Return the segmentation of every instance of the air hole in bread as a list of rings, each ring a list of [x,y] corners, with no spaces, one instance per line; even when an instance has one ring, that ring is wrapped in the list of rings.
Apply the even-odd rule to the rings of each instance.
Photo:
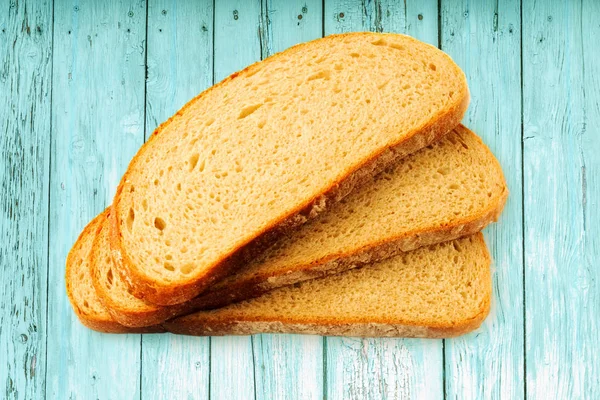
[[[383,46],[387,45],[387,42],[382,38],[380,38],[375,41],[371,42],[372,45],[379,46]]]
[[[172,271],[176,270],[175,269],[171,263],[167,262],[166,261],[163,265],[163,268],[167,270],[172,272]]]
[[[454,240],[453,245],[454,249],[458,252],[462,252],[462,250],[458,243],[455,241]]]
[[[206,120],[205,125],[206,127],[210,126],[215,122],[215,118],[213,117],[211,117]]]
[[[360,54],[356,52],[352,52],[351,54],[350,52],[350,56],[353,58],[357,58],[360,57]]]
[[[154,226],[161,231],[165,229],[166,227],[166,223],[162,218],[158,217],[156,217],[154,221]]]
[[[190,273],[195,269],[195,265],[191,263],[190,263],[183,265],[180,270],[183,274],[187,274],[186,275]]]
[[[393,42],[388,44],[389,47],[398,50],[404,50],[404,46],[400,45],[401,44],[393,43]]]
[[[431,63],[430,62],[429,67],[430,69],[434,71],[436,71],[436,69],[437,69],[435,64]]]
[[[441,167],[437,169],[437,172],[442,175],[446,175],[450,172],[450,168],[448,167]]]
[[[307,81],[311,81],[319,79],[329,80],[331,76],[331,72],[326,70],[322,70],[312,75],[307,78]]]
[[[154,180],[154,185],[157,186],[158,186],[159,182],[159,180],[157,179]]]
[[[315,63],[319,64],[328,59],[327,58],[326,56],[322,56],[316,60],[315,59]]]
[[[85,308],[89,308],[89,302],[88,304],[87,300],[84,300],[83,304]]]
[[[135,219],[135,213],[133,209],[134,208],[130,208],[126,222],[127,229],[128,229],[130,233],[132,230],[132,226]]]
[[[261,118],[257,124],[257,126],[260,130],[261,129],[266,125],[266,118],[262,118],[262,120]]]
[[[199,160],[199,153],[193,153],[190,157],[188,163],[189,172],[190,171],[192,171],[196,166]]]
[[[107,272],[106,277],[107,281],[110,286],[112,286],[113,282],[113,274],[112,269],[109,269]]]
[[[379,85],[378,86],[377,88],[380,90],[381,90],[387,86],[387,85],[390,81],[389,79]]]
[[[258,103],[260,104],[256,104],[244,107],[241,111],[238,117],[238,119],[242,119],[247,117],[263,106],[264,103]]]

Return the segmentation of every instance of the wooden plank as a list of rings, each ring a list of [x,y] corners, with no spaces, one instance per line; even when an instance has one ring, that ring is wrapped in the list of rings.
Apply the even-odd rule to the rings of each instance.
[[[326,338],[326,396],[329,399],[395,398],[436,399],[443,397],[443,349],[441,340]],[[431,43],[437,44],[438,31],[437,23],[438,12],[437,1],[407,1],[403,2],[383,1],[367,1],[327,0],[325,4],[325,34],[340,32],[364,30],[406,33]]]
[[[319,336],[293,335],[265,335],[253,336],[254,369],[257,399],[322,399],[324,394],[323,389],[323,338]],[[262,5],[261,44],[263,58],[301,42],[309,41],[322,36],[323,12],[321,0],[297,1],[275,0],[264,0]]]
[[[600,59],[598,48],[600,4],[596,1],[570,2],[538,2],[527,0],[523,2],[523,37],[524,191],[526,319],[526,379],[527,397],[537,399],[600,398],[600,354],[597,350],[600,325],[600,271],[598,264],[600,237],[598,202],[600,197],[599,164],[600,138],[597,133],[599,118],[599,87]]]
[[[109,335],[93,332],[80,324],[72,311],[65,294],[64,269],[65,258],[76,237],[88,221],[111,202],[116,186],[130,159],[142,143],[144,136],[144,77],[146,4],[137,0],[100,2],[88,0],[73,3],[57,1],[54,6],[54,27],[53,83],[50,207],[50,227],[48,311],[47,392],[47,398],[110,399],[139,397],[140,361],[140,335]]]
[[[261,5],[260,0],[245,1],[237,0],[224,2],[215,1],[215,7],[214,24],[215,28],[214,39],[214,81],[218,82],[230,74],[243,68],[261,58],[260,28],[261,14]],[[232,399],[255,399],[255,379],[254,374],[252,337],[248,336],[211,337],[210,398],[227,400]]]
[[[23,1],[19,2],[5,2],[0,3],[0,159],[0,184],[0,325],[0,376],[2,388],[0,398],[13,399],[44,398],[45,353],[46,345],[46,296],[48,223],[49,146],[52,43],[52,2]]]
[[[270,334],[254,335],[253,340],[256,389],[256,399],[324,399],[323,378],[324,380],[323,341],[322,336]]]
[[[260,0],[245,1],[241,0],[232,0],[225,2],[215,1],[214,68],[214,81],[218,82],[232,73],[242,69],[254,62],[259,61],[261,57],[261,34],[260,30],[261,16],[261,4]]]
[[[146,138],[161,123],[171,116],[190,99],[212,84],[213,74],[213,0],[204,0],[196,2],[179,2],[172,0],[149,0],[148,8],[147,92],[146,97]],[[210,339],[168,335],[143,335],[142,344],[142,398],[209,398]]]
[[[263,17],[261,35],[262,58],[265,58],[270,55],[284,50],[296,44],[316,39],[322,37],[323,29],[323,2],[319,0],[296,1],[276,0],[263,0],[262,8],[263,10]]]
[[[499,222],[485,230],[486,238],[494,260],[493,272],[493,297],[491,313],[480,329],[471,334],[445,342],[446,368],[446,392],[448,397],[460,399],[503,398],[519,399],[524,397],[523,313],[522,210],[521,136],[520,27],[520,2],[512,0],[470,2],[466,0],[460,2],[442,1],[441,17],[442,21],[441,46],[464,70],[468,79],[471,95],[471,102],[464,123],[480,135],[500,161],[511,193]]]

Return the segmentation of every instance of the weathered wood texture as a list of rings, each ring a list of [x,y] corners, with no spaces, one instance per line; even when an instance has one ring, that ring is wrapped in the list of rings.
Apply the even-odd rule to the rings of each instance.
[[[432,341],[397,339],[326,338],[326,395],[328,399],[361,399],[365,398],[398,399],[412,398],[417,399],[437,399],[443,397],[443,349],[441,340]],[[325,6],[324,34],[362,30],[407,33],[435,45],[438,41],[438,1],[407,1],[403,2],[387,1],[326,1]]]
[[[493,291],[494,296],[490,315],[479,330],[472,334],[445,342],[446,392],[449,398],[463,399],[502,398],[518,399],[524,397],[523,312],[523,237],[521,204],[522,200],[521,105],[520,2],[513,0],[492,0],[475,2],[443,0],[441,4],[441,48],[452,56],[467,74],[472,100],[464,121],[472,129],[479,134],[490,147],[501,163],[511,193],[499,223],[484,230],[494,260]]]
[[[523,37],[524,195],[526,363],[527,397],[539,399],[600,398],[600,353],[598,349],[600,322],[600,210],[600,137],[598,133],[600,89],[600,55],[598,51],[600,3],[596,1],[571,2],[523,0]]]
[[[138,1],[56,1],[54,5],[54,52],[53,56],[50,206],[50,234],[48,288],[48,333],[46,398],[115,399],[139,397],[140,363],[140,335],[102,335],[84,328],[75,317],[65,294],[64,269],[66,256],[78,234],[88,221],[110,203],[119,180],[129,161],[144,140],[144,83],[146,3]]]
[[[0,236],[0,398],[13,399],[32,399],[44,391],[46,336],[46,306],[48,219],[49,147],[52,43],[52,2],[25,1],[17,2],[1,1],[0,7]]]
[[[600,139],[596,128],[600,123],[600,53],[595,42],[600,35],[600,3],[593,0],[571,2],[522,0],[452,1],[439,1],[313,0],[190,1],[160,0],[96,1],[88,0],[2,0],[0,6],[0,171],[0,366],[1,398],[33,399],[190,398],[200,399],[475,398],[600,398],[600,358],[597,348],[600,313],[600,227]],[[500,223],[485,231],[494,259],[494,301],[490,317],[476,333],[448,341],[337,338],[285,335],[256,335],[251,337],[189,338],[171,335],[101,335],[83,328],[71,311],[64,290],[64,257],[83,226],[109,203],[126,164],[152,130],[198,92],[235,71],[294,44],[327,34],[355,30],[404,32],[443,48],[467,73],[473,100],[464,122],[480,134],[502,162],[511,194]]]
[[[146,108],[146,138],[152,133],[156,126],[167,119],[189,100],[213,83],[213,0],[193,1],[149,0],[148,5]],[[144,335],[142,342],[142,398],[173,399],[187,398],[206,399],[209,395],[210,339],[168,335]]]

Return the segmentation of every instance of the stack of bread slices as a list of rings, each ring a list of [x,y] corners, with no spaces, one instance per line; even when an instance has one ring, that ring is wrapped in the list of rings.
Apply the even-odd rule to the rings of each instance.
[[[226,335],[274,332],[360,336],[451,337],[476,329],[489,312],[491,296],[490,257],[480,230],[499,217],[508,193],[500,165],[484,143],[460,122],[470,101],[465,75],[450,57],[434,47],[400,34],[353,33],[332,36],[298,45],[240,71],[197,96],[155,131],[134,157],[120,183],[112,204],[85,227],[67,257],[66,290],[76,314],[84,325],[102,332],[168,332],[196,335]]]

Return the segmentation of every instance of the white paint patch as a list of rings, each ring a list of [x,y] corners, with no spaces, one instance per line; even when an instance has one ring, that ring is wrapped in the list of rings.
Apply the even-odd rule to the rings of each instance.
[[[143,124],[142,123],[142,115],[138,112],[134,112],[129,114],[128,114],[123,117],[120,122],[120,126],[123,132],[134,136],[138,136],[142,131]]]

